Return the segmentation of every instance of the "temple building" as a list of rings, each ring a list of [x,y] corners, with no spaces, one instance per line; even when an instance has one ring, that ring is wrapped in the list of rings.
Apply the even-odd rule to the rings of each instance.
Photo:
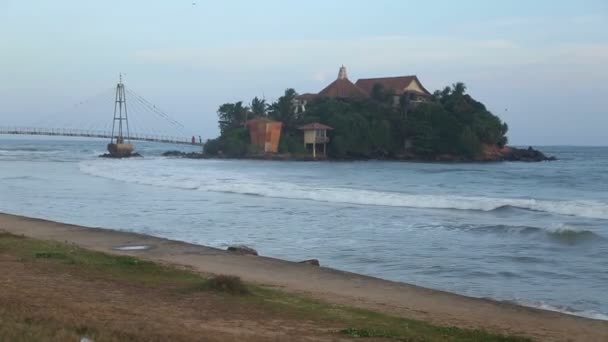
[[[367,98],[371,97],[374,91],[374,87],[381,86],[384,92],[390,94],[394,105],[398,105],[402,96],[407,95],[409,101],[413,104],[426,101],[432,94],[424,87],[415,75],[411,76],[391,77],[359,79],[355,84],[348,79],[346,67],[341,66],[336,80],[331,83],[317,94],[307,93],[300,95],[296,98],[296,112],[304,112],[308,103],[317,98],[339,98],[346,99]]]

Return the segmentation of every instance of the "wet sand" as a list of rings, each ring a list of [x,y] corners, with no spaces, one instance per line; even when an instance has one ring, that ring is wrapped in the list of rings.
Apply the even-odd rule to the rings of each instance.
[[[485,299],[478,299],[420,287],[327,268],[295,263],[272,258],[239,255],[213,248],[138,234],[98,228],[91,228],[5,214],[0,214],[0,230],[37,239],[67,242],[89,249],[114,254],[130,255],[149,260],[186,267],[205,274],[226,274],[239,276],[247,281],[292,292],[301,293],[332,303],[349,305],[378,311],[404,317],[424,320],[432,323],[467,328],[480,328],[495,332],[524,335],[543,341],[608,341],[608,322],[584,318]],[[116,250],[118,246],[146,245],[151,248],[143,250]]]

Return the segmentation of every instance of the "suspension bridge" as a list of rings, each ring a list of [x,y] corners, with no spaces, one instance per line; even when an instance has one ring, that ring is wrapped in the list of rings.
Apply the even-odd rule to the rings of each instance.
[[[104,138],[111,139],[114,137],[110,131],[96,131],[76,129],[52,128],[11,127],[0,127],[0,134],[8,135],[53,136],[75,137]],[[159,135],[148,135],[144,134],[130,133],[128,140],[155,142],[172,144],[195,145],[202,145],[198,142],[192,143],[192,138],[190,137],[169,136]]]
[[[184,126],[142,96],[125,87],[121,75],[117,86],[86,100],[78,102],[69,109],[49,115],[44,120],[32,125],[10,126],[0,126],[0,135],[56,136],[94,138],[109,139],[108,150],[110,154],[121,157],[128,156],[117,152],[116,148],[133,152],[131,141],[140,141],[188,145],[202,145],[201,139],[196,139],[194,135],[187,134]],[[113,120],[108,116],[111,100],[113,94],[114,113]],[[93,114],[97,111],[98,115]],[[129,99],[127,103],[127,94]]]

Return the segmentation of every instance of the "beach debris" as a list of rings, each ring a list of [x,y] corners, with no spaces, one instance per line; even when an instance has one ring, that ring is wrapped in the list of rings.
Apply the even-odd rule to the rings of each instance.
[[[244,255],[252,255],[257,256],[258,252],[254,249],[250,247],[243,245],[233,245],[235,246],[230,246],[226,249],[230,252],[236,253]]]
[[[306,264],[307,264],[315,266],[320,266],[320,263],[318,259],[311,259],[307,260],[304,260],[297,263]]]
[[[86,337],[82,337],[80,340],[80,342],[93,342],[95,341]]]
[[[111,248],[114,250],[125,251],[140,251],[147,250],[152,248],[152,246],[148,245],[123,245],[119,246],[115,246]]]

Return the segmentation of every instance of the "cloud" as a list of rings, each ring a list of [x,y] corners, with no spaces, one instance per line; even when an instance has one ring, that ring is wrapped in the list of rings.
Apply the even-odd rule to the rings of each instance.
[[[328,72],[326,71],[316,71],[311,75],[311,79],[320,82],[324,82],[328,80]]]
[[[334,69],[343,63],[352,69],[407,69],[410,73],[421,67],[427,69],[433,67],[440,69],[447,68],[464,70],[471,69],[505,68],[524,65],[557,65],[563,63],[600,67],[608,53],[608,43],[572,43],[564,44],[528,45],[505,39],[468,39],[444,37],[376,36],[341,40],[294,40],[247,42],[199,48],[169,49],[145,49],[136,51],[132,57],[138,62],[177,65],[226,72],[234,71],[267,72],[274,70],[304,70],[313,80],[322,81],[329,77],[327,67]]]
[[[191,49],[148,49],[136,51],[133,57],[140,62],[178,64],[201,68],[242,69],[264,69],[276,67],[311,67],[325,63],[334,65],[343,63],[358,66],[380,66],[387,67],[401,65],[408,63],[438,63],[442,62],[461,63],[477,63],[488,64],[502,56],[522,57],[517,44],[513,41],[501,40],[467,40],[444,37],[426,38],[402,36],[377,36],[340,40],[290,40],[257,42],[253,43],[247,42],[220,46]]]

